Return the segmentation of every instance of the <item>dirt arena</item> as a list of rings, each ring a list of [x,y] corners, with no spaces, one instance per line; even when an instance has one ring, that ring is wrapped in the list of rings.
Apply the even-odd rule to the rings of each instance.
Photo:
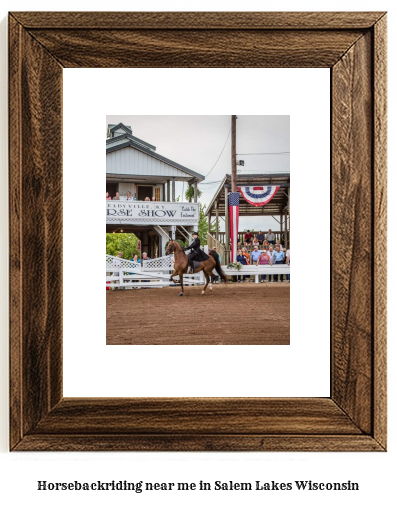
[[[256,284],[252,283],[218,284],[214,285],[212,293],[208,288],[205,295],[201,294],[202,286],[185,287],[185,295],[179,298],[180,287],[170,287],[159,289],[150,289],[115,291],[107,291],[107,345],[289,345],[290,325],[290,286],[288,282]]]

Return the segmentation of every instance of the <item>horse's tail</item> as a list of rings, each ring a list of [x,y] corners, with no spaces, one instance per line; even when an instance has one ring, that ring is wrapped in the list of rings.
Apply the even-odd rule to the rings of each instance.
[[[211,251],[209,253],[213,258],[214,259],[216,264],[215,268],[218,274],[225,283],[228,283],[228,279],[226,275],[222,269],[219,261],[219,257],[217,252]]]

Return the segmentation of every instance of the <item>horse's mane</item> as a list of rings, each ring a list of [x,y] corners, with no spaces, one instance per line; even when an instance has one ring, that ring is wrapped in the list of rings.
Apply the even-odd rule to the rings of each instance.
[[[183,251],[182,247],[175,239],[173,242],[174,251],[178,252]]]

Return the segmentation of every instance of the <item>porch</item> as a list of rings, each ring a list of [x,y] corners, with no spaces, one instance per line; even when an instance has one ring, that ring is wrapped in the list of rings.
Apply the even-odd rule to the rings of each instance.
[[[272,231],[275,236],[275,241],[279,241],[284,248],[289,248],[290,240],[290,209],[289,205],[290,173],[266,173],[262,174],[237,174],[237,187],[250,187],[254,186],[263,187],[278,186],[279,190],[270,201],[263,206],[256,206],[247,202],[240,194],[239,217],[257,217],[259,224],[261,217],[272,217],[278,224],[278,229]],[[215,225],[215,232],[207,234],[207,242],[210,248],[216,247],[222,258],[222,262],[226,264],[230,263],[230,253],[231,247],[229,223],[229,194],[231,190],[231,175],[226,174],[207,209],[208,224]],[[244,245],[244,231],[238,231],[238,241]],[[227,233],[220,231],[220,222],[224,222],[224,228]],[[255,236],[259,231],[250,229]],[[261,230],[265,235],[267,230]]]

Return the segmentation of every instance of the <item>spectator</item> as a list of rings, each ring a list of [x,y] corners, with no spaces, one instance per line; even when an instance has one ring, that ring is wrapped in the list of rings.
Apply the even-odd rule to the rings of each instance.
[[[251,264],[250,263],[250,257],[245,247],[244,247],[240,250],[242,250],[243,254],[246,258],[247,262],[247,265]]]
[[[258,246],[254,246],[254,250],[251,253],[251,258],[254,264],[255,263],[258,261],[258,260],[261,253],[258,248]]]
[[[217,248],[215,247],[212,248],[212,249],[214,252],[218,254],[219,262],[221,265],[221,256],[219,252],[217,252]],[[215,275],[214,279],[214,283],[218,283],[219,277],[216,273]]]
[[[258,246],[254,246],[254,250],[251,253],[252,264],[255,264],[258,260],[261,253],[258,248]]]
[[[106,192],[106,200],[112,200],[112,198],[110,197],[108,192]]]
[[[118,191],[117,190],[115,197],[114,196],[113,200],[120,200],[120,196]]]
[[[255,236],[249,231],[251,230],[247,230],[247,231],[244,236],[245,245],[250,245],[253,237]]]
[[[138,254],[134,254],[133,258],[130,260],[135,263],[139,263],[140,264],[141,262],[139,258],[138,259]]]
[[[277,240],[276,243],[275,247],[276,249],[278,245],[280,247],[280,251],[283,251],[282,243],[281,245],[279,240]]]
[[[126,199],[127,201],[131,201],[133,200],[130,192],[128,190],[127,192]]]
[[[146,197],[145,200],[146,201],[150,201],[150,197]]]
[[[272,265],[275,264],[275,260],[274,255],[275,253],[274,248],[272,244],[270,244],[268,250],[268,254],[271,260]],[[271,276],[270,274],[269,277],[269,281],[272,281]],[[274,274],[273,276],[273,282],[274,280]]]
[[[257,265],[268,265],[272,266],[272,262],[271,258],[267,252],[265,251],[260,254],[260,255],[257,262]],[[263,283],[266,279],[266,277],[267,275],[262,274],[261,277],[261,283]],[[270,280],[270,276],[269,274],[269,278]]]
[[[269,229],[269,231],[266,235],[266,240],[267,240],[269,244],[271,244],[275,245],[275,236],[271,229]]]
[[[255,238],[253,238],[253,244],[252,242],[253,246],[258,246],[259,248],[259,243],[257,239]]]
[[[264,240],[263,245],[263,251],[268,251],[269,249],[269,244],[267,240]]]
[[[135,263],[140,264],[141,262],[139,258],[138,259],[138,254],[134,254],[133,258],[131,259],[130,260]],[[136,274],[133,272],[129,272],[130,275]],[[139,289],[142,287],[134,287],[133,288]]]
[[[141,264],[143,267],[143,261],[147,261],[152,259],[150,258],[149,258],[146,252],[143,252],[142,255],[142,260]],[[149,282],[152,280],[142,280],[142,282]]]
[[[283,263],[284,255],[285,257],[284,252],[280,251],[280,247],[278,246],[277,245],[274,255],[275,264],[281,264]],[[274,277],[274,281],[277,282],[278,282],[278,274],[275,274]],[[280,280],[281,282],[281,279],[282,275],[281,275]]]
[[[247,259],[242,250],[243,249],[239,249],[238,252],[238,254],[236,258],[237,262],[239,262],[243,265],[247,265]],[[247,280],[245,279],[250,277],[248,276],[250,275],[238,275],[238,282]]]
[[[287,249],[286,253],[286,257],[287,265],[290,266],[290,249]],[[289,283],[290,279],[290,274],[287,274],[286,277],[286,278]]]
[[[265,237],[263,233],[259,230],[258,234],[256,236],[257,242],[258,240],[259,245],[263,245],[263,244]]]
[[[152,198],[152,201],[156,201],[156,197],[154,195]]]

